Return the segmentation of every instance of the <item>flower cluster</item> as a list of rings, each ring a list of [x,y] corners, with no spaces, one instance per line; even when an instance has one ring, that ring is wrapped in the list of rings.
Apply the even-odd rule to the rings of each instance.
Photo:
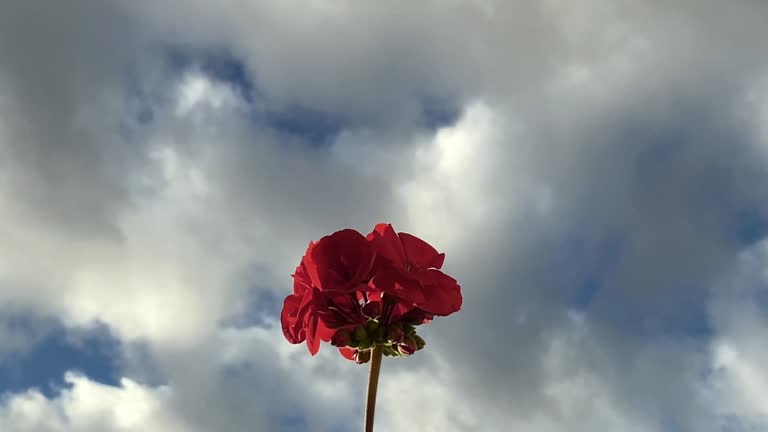
[[[461,289],[456,280],[440,271],[445,257],[423,240],[406,233],[396,233],[390,224],[378,224],[367,237],[352,229],[341,230],[310,244],[294,275],[293,293],[285,299],[281,317],[283,333],[289,342],[296,344],[306,341],[310,354],[316,355],[321,341],[329,342],[338,348],[345,358],[361,363],[368,362],[372,346],[380,345],[385,356],[408,356],[424,347],[424,340],[416,334],[415,326],[430,322],[434,316],[446,316],[460,309],[462,302]]]

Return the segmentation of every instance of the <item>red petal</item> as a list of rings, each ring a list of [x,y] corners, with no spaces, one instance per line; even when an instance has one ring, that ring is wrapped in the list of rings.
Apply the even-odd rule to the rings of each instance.
[[[372,280],[369,284],[369,288],[370,288],[366,294],[367,295],[368,301],[381,301],[382,297],[382,291],[379,289],[373,284]]]
[[[300,296],[292,295],[288,295],[284,301],[283,308],[281,312],[281,322],[283,333],[287,340],[291,343],[295,344],[303,342],[303,339],[299,340],[298,335],[293,329],[295,325],[296,318],[302,299]]]
[[[445,255],[439,253],[430,245],[421,239],[408,233],[399,233],[399,237],[402,243],[409,264],[416,269],[424,269],[433,268],[440,269],[444,261]]]
[[[357,350],[358,349],[347,347],[340,347],[339,350],[340,354],[345,358],[352,361],[355,361],[355,357]]]
[[[424,301],[415,305],[429,313],[436,315],[445,316],[460,310],[463,301],[460,287],[456,280],[449,276],[438,270],[432,269],[420,272],[416,276],[423,286]]]
[[[313,251],[317,244],[311,241],[302,259],[300,266],[303,266],[307,276],[309,280],[309,284],[316,286],[322,289],[322,285],[319,285],[318,264],[314,261],[313,256]]]
[[[395,267],[404,269],[407,262],[405,251],[399,238],[391,225],[382,223],[375,226],[374,230],[366,238],[373,246],[378,256],[390,261]]]
[[[318,324],[316,337],[324,342],[330,342],[332,338],[336,331],[335,329],[331,329],[324,325],[323,321],[318,321]]]
[[[296,269],[295,273],[292,276],[294,281],[293,288],[295,294],[303,295],[307,290],[311,288],[311,280],[308,273],[304,260],[306,258],[302,258],[302,261]]]
[[[358,284],[369,278],[373,264],[375,255],[370,245],[360,233],[351,229],[345,229],[334,233],[319,240],[308,254],[307,269],[314,285],[325,291],[335,290],[344,291],[352,291],[356,289]]]
[[[378,273],[371,279],[371,284],[377,289],[388,295],[392,296],[411,305],[416,305],[424,302],[425,300],[421,283],[417,280],[410,277],[400,272],[380,268]]]
[[[286,320],[288,325],[288,332],[292,335],[292,339],[298,341],[294,343],[299,343],[305,340],[307,317],[310,311],[313,296],[309,292],[302,296],[298,296],[294,295],[295,298],[300,298],[300,303],[297,308],[287,314]],[[293,299],[290,303],[294,303]],[[294,305],[290,305],[291,308]]]
[[[389,323],[394,323],[400,321],[403,316],[407,313],[414,309],[413,304],[397,303],[392,308],[390,312],[388,317]]]
[[[318,325],[318,318],[313,315],[309,317],[307,329],[306,340],[308,348],[310,354],[314,356],[319,351],[320,339],[316,337]]]
[[[309,316],[306,335],[307,345],[310,353],[314,356],[319,350],[321,340],[329,343],[335,331],[335,330],[330,329],[319,320],[316,315],[312,314]]]

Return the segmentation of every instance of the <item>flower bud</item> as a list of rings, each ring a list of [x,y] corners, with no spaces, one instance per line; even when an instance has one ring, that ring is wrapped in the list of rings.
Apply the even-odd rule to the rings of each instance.
[[[395,343],[399,343],[403,342],[405,335],[401,325],[400,326],[398,322],[389,326],[387,330],[387,339]]]
[[[382,313],[382,301],[371,301],[363,305],[361,309],[362,313],[367,317],[373,319],[379,318]]]
[[[424,324],[430,322],[434,316],[420,309],[416,308],[402,316],[402,321],[408,324],[415,325],[419,325]]]
[[[371,352],[370,350],[366,350],[364,351],[357,351],[355,355],[355,362],[358,364],[362,364],[366,363],[370,360],[371,356]]]
[[[424,349],[425,343],[424,339],[417,335],[414,335],[414,339],[418,350]]]
[[[365,327],[366,331],[370,335],[374,334],[377,329],[379,328],[379,323],[374,320],[370,320],[366,323]]]
[[[398,350],[401,356],[409,356],[415,353],[417,349],[407,346],[409,345],[403,344],[399,344],[398,346]]]
[[[407,337],[404,342],[405,343],[398,344],[398,350],[402,355],[407,356],[414,354],[417,350],[417,343],[413,337]]]
[[[409,324],[407,324],[404,329],[406,337],[414,336],[416,334],[416,330],[414,326]]]
[[[338,347],[344,347],[349,346],[352,341],[352,336],[353,336],[351,331],[347,329],[342,329],[335,332],[331,339],[331,345]]]
[[[382,347],[382,351],[383,355],[390,357],[396,357],[400,356],[400,352],[391,345],[383,345]]]
[[[360,326],[359,326],[354,329],[354,331],[353,338],[357,341],[363,341],[368,339],[368,335],[364,327]]]
[[[355,328],[353,336],[352,345],[362,350],[370,348],[372,342],[367,332],[364,327],[360,326]]]

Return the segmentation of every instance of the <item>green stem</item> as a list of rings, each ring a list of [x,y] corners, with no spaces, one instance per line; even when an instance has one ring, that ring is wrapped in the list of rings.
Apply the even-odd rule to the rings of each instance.
[[[379,345],[374,345],[371,355],[370,363],[370,368],[366,401],[365,418],[364,422],[365,426],[364,432],[373,432],[374,418],[378,382],[382,359],[382,347]]]

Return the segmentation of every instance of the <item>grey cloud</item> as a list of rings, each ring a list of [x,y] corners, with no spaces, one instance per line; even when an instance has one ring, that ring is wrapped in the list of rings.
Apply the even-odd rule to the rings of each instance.
[[[67,227],[85,233],[94,230],[109,230],[115,210],[127,196],[125,178],[131,167],[142,160],[140,152],[123,141],[117,133],[126,113],[121,103],[125,71],[134,52],[137,35],[128,18],[115,3],[84,0],[55,5],[33,0],[4,2],[0,10],[0,98],[4,119],[2,157],[10,194],[30,219],[42,219],[45,224]]]

